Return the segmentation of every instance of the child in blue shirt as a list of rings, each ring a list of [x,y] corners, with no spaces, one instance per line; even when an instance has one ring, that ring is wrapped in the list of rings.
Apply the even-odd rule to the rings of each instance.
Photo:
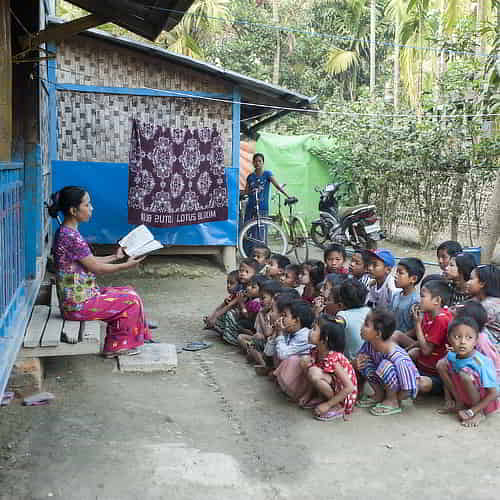
[[[498,410],[499,404],[497,397],[498,386],[495,368],[491,360],[476,350],[480,327],[472,317],[457,317],[449,326],[448,333],[448,342],[452,349],[447,355],[447,362],[444,368],[441,364],[439,372],[445,387],[445,397],[446,403],[442,413],[452,413],[456,412],[462,425],[468,427],[476,427],[487,414]]]
[[[405,333],[415,328],[415,325],[412,312],[412,307],[420,302],[420,295],[416,290],[416,286],[422,279],[425,273],[425,267],[422,261],[417,258],[402,258],[396,268],[395,286],[401,289],[401,291],[394,293],[389,309],[395,314],[396,324],[396,332],[401,332]]]

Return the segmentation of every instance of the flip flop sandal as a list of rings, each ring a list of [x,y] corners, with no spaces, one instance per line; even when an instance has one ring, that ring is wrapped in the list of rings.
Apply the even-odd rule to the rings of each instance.
[[[380,403],[370,408],[370,413],[375,416],[384,416],[398,414],[402,412],[402,409],[399,407],[394,407],[386,405]]]
[[[343,417],[344,415],[344,411],[343,409],[341,410],[330,410],[324,414],[318,415],[315,414],[314,417],[316,420],[323,421],[330,421],[338,419]]]
[[[318,399],[318,398],[310,401],[305,404],[301,405],[301,408],[306,409],[312,409],[314,408],[323,402],[324,402],[324,399]]]
[[[379,403],[376,400],[369,396],[365,396],[357,401],[355,404],[356,407],[361,408],[370,408],[375,406]]]
[[[210,347],[213,344],[206,342],[193,342],[186,344],[183,348],[183,350],[188,351],[196,351],[205,349]]]

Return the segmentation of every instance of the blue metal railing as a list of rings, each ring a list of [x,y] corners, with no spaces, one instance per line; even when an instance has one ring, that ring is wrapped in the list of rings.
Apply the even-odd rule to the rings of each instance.
[[[16,348],[19,344],[19,337],[25,332],[15,326],[21,308],[25,302],[25,269],[24,246],[23,217],[23,183],[21,179],[23,172],[23,163],[0,163],[0,395],[2,394],[15,357]]]

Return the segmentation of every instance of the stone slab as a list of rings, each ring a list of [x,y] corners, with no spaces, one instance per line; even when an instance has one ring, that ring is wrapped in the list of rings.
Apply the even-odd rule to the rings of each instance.
[[[177,366],[177,356],[176,349],[174,344],[158,343],[146,344],[140,348],[141,353],[134,356],[119,356],[118,361],[120,371],[125,373],[142,373],[165,372],[175,374]]]

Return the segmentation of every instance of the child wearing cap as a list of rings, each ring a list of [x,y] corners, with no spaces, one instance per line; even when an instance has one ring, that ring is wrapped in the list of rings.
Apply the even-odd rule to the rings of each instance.
[[[366,299],[366,303],[369,307],[378,308],[382,307],[389,308],[391,304],[393,297],[400,289],[396,287],[394,277],[392,273],[392,269],[395,264],[395,259],[391,251],[387,249],[378,249],[373,252],[372,259],[368,267],[370,273],[374,279],[368,289],[368,294]]]

